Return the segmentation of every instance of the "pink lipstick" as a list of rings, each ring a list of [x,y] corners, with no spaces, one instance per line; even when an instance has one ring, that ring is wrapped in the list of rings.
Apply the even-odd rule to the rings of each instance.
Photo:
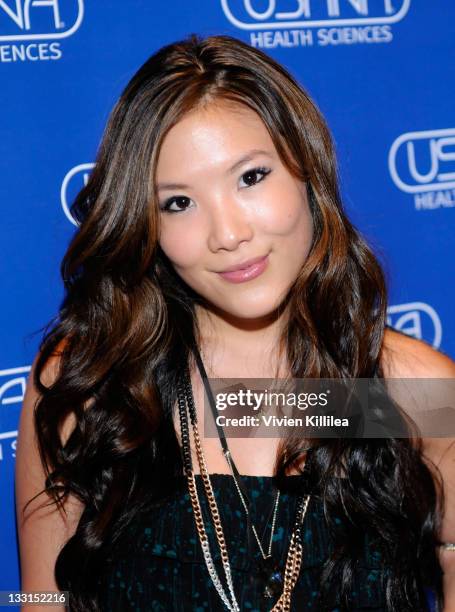
[[[246,282],[247,281],[257,277],[264,272],[268,264],[268,255],[248,260],[235,266],[232,266],[224,271],[218,273],[219,275],[229,282],[236,283]]]

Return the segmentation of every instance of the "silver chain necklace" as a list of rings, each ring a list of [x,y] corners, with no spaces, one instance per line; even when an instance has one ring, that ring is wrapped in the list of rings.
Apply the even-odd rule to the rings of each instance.
[[[271,531],[269,546],[267,555],[265,554],[263,549],[262,544],[258,536],[257,531],[253,523],[251,523],[251,527],[255,536],[257,542],[263,558],[264,559],[271,557],[271,552],[275,527],[278,505],[280,497],[280,490],[278,489],[275,500],[274,507]],[[236,477],[232,468],[230,453],[229,449],[228,450],[222,451],[230,467],[235,485],[245,511],[248,516],[250,513],[241,491]]]
[[[223,428],[217,424],[216,415],[215,401],[206,370],[201,356],[198,347],[194,346],[194,354],[196,361],[208,398],[213,418],[215,422],[223,452],[232,474],[238,494],[246,513],[248,540],[251,531],[253,533],[261,553],[262,558],[258,560],[255,575],[257,580],[262,584],[263,592],[263,596],[268,599],[278,594],[282,590],[284,578],[283,571],[278,562],[272,556],[271,551],[273,543],[273,537],[280,494],[279,488],[277,491],[277,496],[274,505],[274,512],[268,553],[265,554],[256,529],[251,519],[249,509],[251,505],[246,489],[241,481],[241,477],[230,452],[224,432]]]
[[[206,565],[210,576],[215,587],[228,610],[235,612],[241,612],[234,590],[232,576],[224,534],[216,501],[207,468],[197,425],[197,421],[190,379],[187,372],[184,377],[183,388],[179,385],[178,399],[182,440],[183,463],[188,483],[189,491],[197,529]],[[284,571],[284,581],[282,593],[272,610],[276,612],[289,612],[291,600],[292,591],[298,579],[301,564],[303,547],[301,528],[308,506],[311,495],[307,493],[306,497],[298,496],[295,524],[292,534]],[[228,589],[228,594],[222,585],[216,570],[210,550],[208,538],[203,519],[192,466],[188,423],[186,405],[189,410],[200,471],[214,526],[216,538],[221,552],[221,559]]]

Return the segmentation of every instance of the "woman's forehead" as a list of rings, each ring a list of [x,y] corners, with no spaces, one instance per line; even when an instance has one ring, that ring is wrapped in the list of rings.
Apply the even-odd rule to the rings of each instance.
[[[168,172],[174,174],[187,170],[196,173],[209,170],[219,170],[228,173],[236,169],[233,165],[245,158],[262,154],[275,157],[276,151],[269,133],[259,116],[249,108],[233,108],[229,106],[222,108],[217,104],[187,114],[169,130],[163,140],[158,158],[157,169],[157,180],[161,182],[166,181]]]

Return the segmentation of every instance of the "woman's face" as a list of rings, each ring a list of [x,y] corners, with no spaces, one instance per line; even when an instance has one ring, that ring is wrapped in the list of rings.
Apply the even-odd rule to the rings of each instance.
[[[305,184],[293,178],[281,161],[265,126],[258,115],[243,105],[234,106],[219,102],[187,115],[168,132],[163,141],[158,160],[156,175],[161,221],[160,246],[181,278],[195,291],[202,296],[223,315],[244,319],[255,319],[271,315],[285,298],[307,257],[312,240],[312,219],[308,204]],[[263,259],[241,271],[222,274],[227,269],[257,258]]]

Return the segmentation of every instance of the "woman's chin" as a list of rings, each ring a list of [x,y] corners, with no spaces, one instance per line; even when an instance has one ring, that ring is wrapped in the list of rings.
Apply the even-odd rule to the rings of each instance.
[[[234,305],[225,305],[216,308],[216,314],[228,321],[241,325],[242,322],[250,325],[256,322],[258,325],[263,324],[269,324],[274,321],[279,317],[278,306],[277,304],[244,304],[238,303]]]

